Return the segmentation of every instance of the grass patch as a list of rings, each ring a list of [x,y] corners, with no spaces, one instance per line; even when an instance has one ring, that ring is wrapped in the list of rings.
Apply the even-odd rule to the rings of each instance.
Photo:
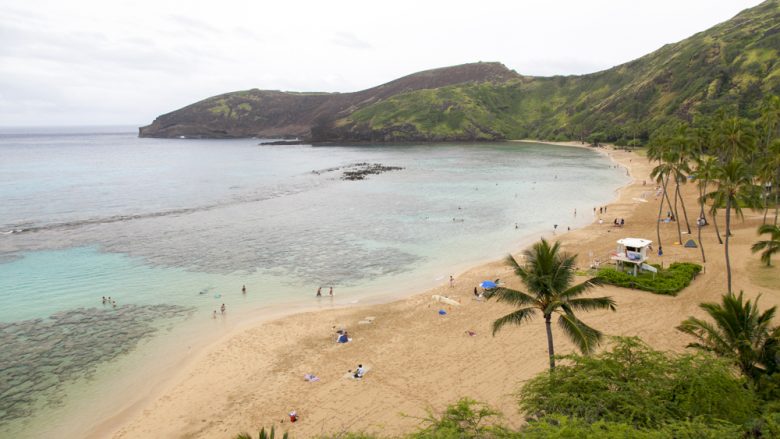
[[[661,269],[659,265],[652,264],[659,270],[657,274],[643,272],[636,277],[630,274],[611,268],[601,268],[598,273],[598,278],[604,283],[626,288],[636,289],[653,292],[659,294],[676,296],[679,291],[688,286],[695,276],[702,270],[702,266],[694,263],[672,263],[668,269]]]

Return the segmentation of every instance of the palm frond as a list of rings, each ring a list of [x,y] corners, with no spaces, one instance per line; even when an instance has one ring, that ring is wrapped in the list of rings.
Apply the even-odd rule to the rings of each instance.
[[[601,279],[596,277],[576,285],[568,288],[559,295],[563,299],[572,299],[579,296],[583,294],[592,288],[600,285],[604,282]]]
[[[522,306],[536,304],[538,301],[533,297],[523,292],[507,288],[500,287],[495,289],[487,291],[484,296],[488,299],[496,298],[496,301],[510,304],[516,306]]]
[[[601,332],[587,325],[578,319],[573,314],[565,313],[561,313],[558,319],[559,325],[570,340],[575,343],[579,349],[583,354],[587,354],[593,351],[598,345],[602,337]]]
[[[608,309],[616,312],[616,302],[610,297],[598,297],[596,298],[580,298],[568,300],[566,304],[573,310],[588,311],[595,310]]]
[[[506,315],[494,321],[492,328],[492,334],[495,335],[503,326],[508,324],[519,325],[533,317],[538,309],[531,307],[523,308]]]

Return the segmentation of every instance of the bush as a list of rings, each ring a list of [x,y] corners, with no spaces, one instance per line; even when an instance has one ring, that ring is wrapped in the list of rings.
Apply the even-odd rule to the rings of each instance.
[[[671,295],[675,295],[681,290],[689,285],[692,280],[701,270],[703,266],[693,263],[672,263],[668,269],[662,269],[657,265],[652,265],[659,269],[657,274],[645,272],[640,273],[636,276],[611,268],[601,268],[598,273],[598,278],[604,283],[615,285],[620,287],[644,290],[658,294]]]
[[[756,415],[758,400],[742,378],[735,377],[730,363],[707,354],[686,354],[677,356],[652,350],[637,338],[617,338],[613,349],[594,356],[573,355],[561,357],[572,364],[558,366],[553,372],[537,375],[522,387],[519,401],[521,409],[532,419],[556,414],[581,419],[588,424],[601,421],[623,423],[642,428],[659,428],[668,423],[692,419],[707,421],[725,421],[735,424],[742,424]]]
[[[627,423],[608,422],[600,421],[590,424],[579,419],[562,416],[552,416],[536,422],[531,423],[522,430],[521,439],[568,439],[572,438],[595,439],[666,439],[670,438],[681,439],[732,439],[742,436],[742,429],[737,425],[725,423],[707,423],[699,421],[677,421],[665,424],[655,429],[638,429]]]
[[[469,398],[461,398],[457,403],[450,405],[440,417],[430,414],[423,421],[428,425],[419,431],[408,436],[411,439],[437,439],[454,438],[471,439],[501,436],[509,433],[504,428],[493,424],[491,418],[499,417],[500,413],[484,404]]]

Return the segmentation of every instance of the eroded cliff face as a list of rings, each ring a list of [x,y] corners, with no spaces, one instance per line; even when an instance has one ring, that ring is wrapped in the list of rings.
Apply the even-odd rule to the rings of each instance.
[[[139,136],[170,138],[181,137],[196,138],[294,137],[312,139],[312,127],[330,127],[334,121],[349,115],[356,110],[403,93],[467,83],[504,82],[521,78],[518,74],[499,63],[474,63],[419,72],[370,89],[352,93],[301,93],[261,90],[254,89],[215,96],[158,117],[150,125],[139,128]]]

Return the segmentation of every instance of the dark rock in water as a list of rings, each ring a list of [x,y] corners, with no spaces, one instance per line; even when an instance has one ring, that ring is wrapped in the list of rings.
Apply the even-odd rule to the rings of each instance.
[[[296,139],[297,140],[282,140],[265,142],[261,142],[257,145],[263,146],[274,145],[300,145],[304,144],[304,142]]]
[[[0,338],[2,345],[0,352],[0,426],[12,420],[28,416],[41,404],[52,405],[60,404],[63,399],[62,389],[64,384],[79,379],[88,379],[93,376],[99,364],[112,360],[130,351],[143,339],[149,337],[159,329],[159,322],[165,319],[182,318],[190,313],[192,309],[171,305],[124,305],[117,308],[104,308],[76,309],[55,313],[47,319],[38,319],[0,324]]]
[[[405,168],[401,167],[386,166],[376,163],[372,164],[366,163],[359,163],[352,165],[346,170],[344,170],[341,180],[348,180],[352,181],[357,180],[364,180],[369,175],[375,175],[390,171],[398,170],[402,170]]]

